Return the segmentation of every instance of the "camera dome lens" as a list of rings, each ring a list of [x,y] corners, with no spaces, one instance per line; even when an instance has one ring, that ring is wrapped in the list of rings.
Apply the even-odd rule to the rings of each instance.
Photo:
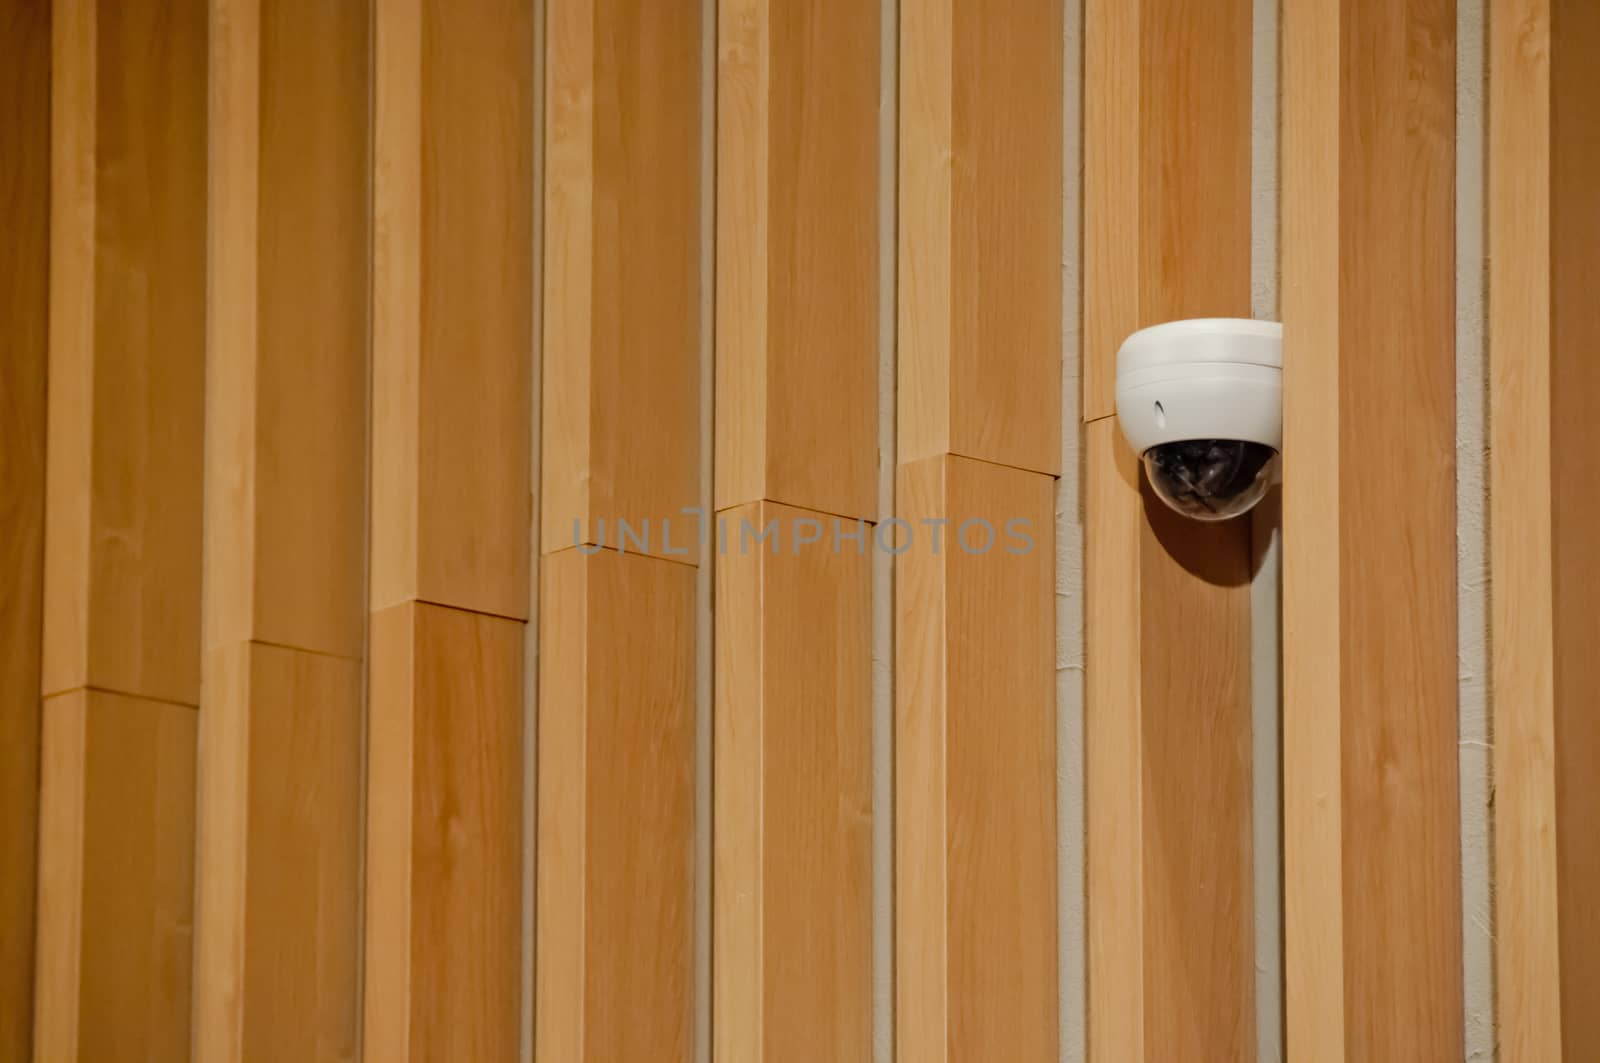
[[[1171,508],[1194,519],[1218,522],[1249,510],[1264,496],[1271,484],[1277,452],[1264,444],[1229,439],[1203,439],[1171,442],[1150,448],[1143,455],[1143,467],[1154,492]]]

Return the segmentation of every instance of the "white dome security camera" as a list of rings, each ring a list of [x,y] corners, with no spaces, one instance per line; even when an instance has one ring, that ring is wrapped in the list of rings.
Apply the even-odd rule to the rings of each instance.
[[[1281,324],[1247,319],[1195,319],[1165,323],[1137,331],[1122,344],[1117,357],[1116,408],[1123,434],[1140,458],[1153,491],[1172,509],[1196,520],[1219,521],[1244,513],[1258,503],[1277,477],[1282,441],[1281,392]]]

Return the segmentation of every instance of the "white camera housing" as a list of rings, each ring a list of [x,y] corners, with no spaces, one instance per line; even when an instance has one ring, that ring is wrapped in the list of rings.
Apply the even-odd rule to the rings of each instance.
[[[1246,511],[1258,502],[1277,477],[1282,443],[1281,388],[1281,323],[1248,319],[1192,319],[1161,324],[1136,332],[1123,343],[1117,357],[1116,406],[1122,433],[1142,460],[1153,490],[1171,508],[1199,520],[1224,520]]]

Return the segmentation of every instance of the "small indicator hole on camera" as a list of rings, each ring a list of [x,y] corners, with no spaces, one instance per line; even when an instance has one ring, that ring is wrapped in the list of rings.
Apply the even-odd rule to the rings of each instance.
[[[1160,429],[1165,429],[1166,425],[1166,419],[1163,404],[1159,401],[1154,402],[1154,410],[1157,428]]]

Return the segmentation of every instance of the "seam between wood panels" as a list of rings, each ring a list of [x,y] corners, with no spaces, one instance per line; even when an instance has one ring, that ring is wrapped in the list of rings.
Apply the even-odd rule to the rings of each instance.
[[[895,683],[893,558],[882,550],[873,550],[870,563],[870,693],[869,785],[872,813],[870,848],[870,1023],[873,1063],[892,1063],[894,1058],[895,980],[895,926],[894,705]],[[880,41],[878,237],[877,522],[894,515],[897,447],[898,226],[899,98],[899,0],[880,0]]]
[[[95,693],[146,702],[153,704],[194,710],[198,711],[199,704],[143,694],[94,684],[79,684],[65,689],[43,693],[40,697],[41,703],[80,693]]]
[[[685,556],[675,554],[668,555],[640,549],[623,550],[613,545],[605,545],[585,542],[572,544],[540,554],[535,560],[539,562],[576,550],[586,556],[593,556],[603,551],[625,557],[640,557],[679,565],[693,569],[700,567],[699,562]],[[481,610],[473,610],[466,607],[455,607],[477,612],[492,616],[504,616],[505,614],[494,613]],[[515,617],[505,617],[509,619],[522,619]],[[447,603],[428,603],[443,605]],[[740,503],[746,505],[753,503]]]
[[[695,573],[695,648],[693,865],[692,870],[693,953],[692,1048],[696,1063],[711,1063],[714,1038],[714,823],[715,799],[714,609],[716,550],[714,528],[705,526]],[[699,425],[698,502],[703,522],[713,514],[715,505],[715,410],[717,199],[717,82],[719,70],[718,0],[701,0],[699,202]]]
[[[544,0],[532,0],[534,8],[530,21],[532,98],[531,144],[531,295],[529,402],[530,410],[528,620],[524,633],[522,803],[520,911],[522,920],[519,1007],[519,1057],[523,1063],[535,1063],[537,1011],[538,753],[541,608],[540,592],[543,558],[541,553],[544,305],[545,92],[548,3]]]

